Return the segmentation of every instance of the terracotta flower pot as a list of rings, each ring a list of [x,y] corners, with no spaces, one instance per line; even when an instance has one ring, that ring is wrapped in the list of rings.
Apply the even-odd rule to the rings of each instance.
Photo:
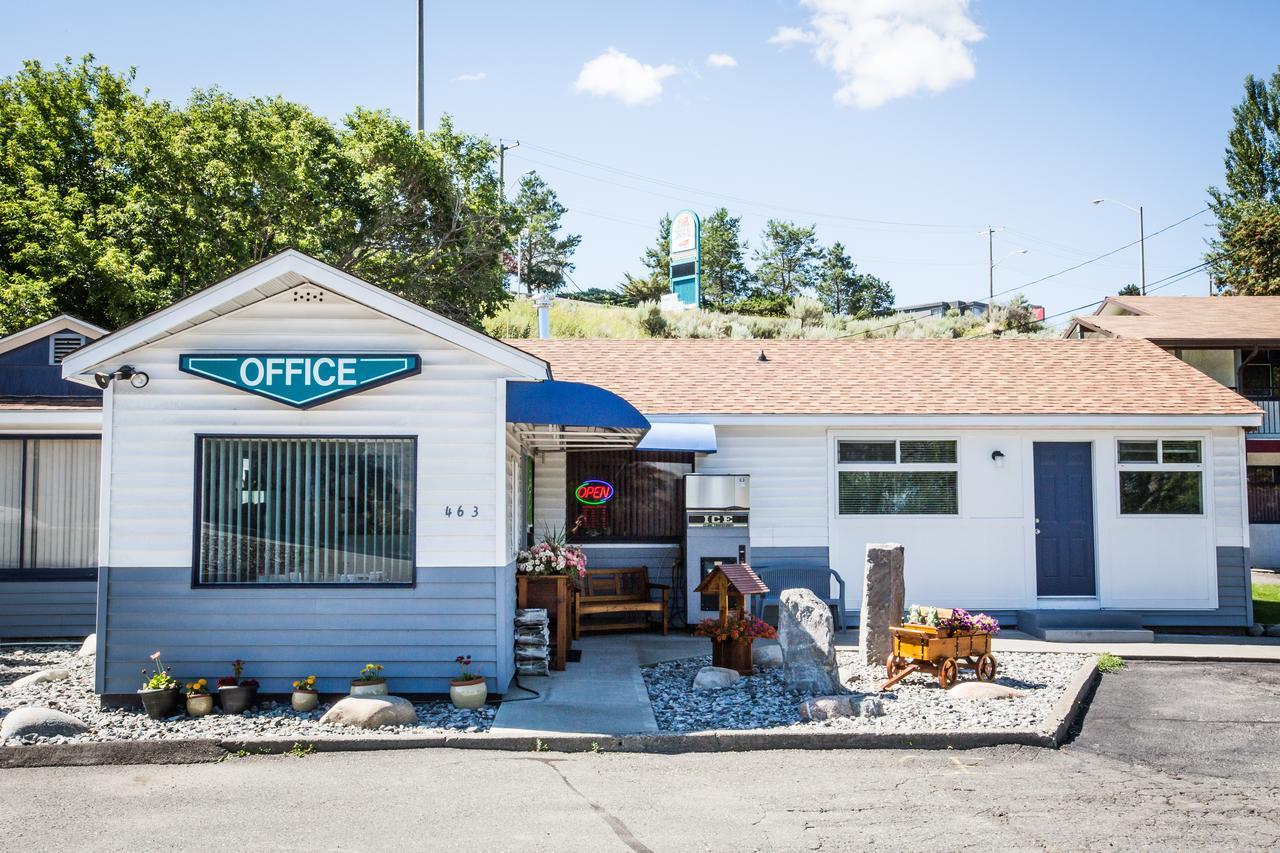
[[[140,689],[138,692],[147,715],[152,719],[162,719],[174,715],[177,711],[180,695],[178,689],[176,687],[161,689]]]
[[[388,689],[385,678],[371,680],[357,679],[350,681],[350,696],[382,696],[388,694]]]
[[[308,712],[313,710],[318,706],[319,700],[319,696],[317,692],[313,690],[293,690],[291,697],[291,704],[294,710],[300,712]]]
[[[214,697],[208,693],[201,694],[189,694],[186,698],[186,712],[189,716],[196,717],[202,717],[212,712],[214,705]]]
[[[459,709],[476,710],[483,706],[487,698],[487,685],[484,677],[464,681],[454,680],[450,682],[450,695],[452,703]]]

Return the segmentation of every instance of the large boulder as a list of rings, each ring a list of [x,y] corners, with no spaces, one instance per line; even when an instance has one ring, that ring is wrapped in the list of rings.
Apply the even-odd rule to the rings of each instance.
[[[998,683],[978,681],[960,681],[950,688],[947,696],[972,701],[985,701],[999,699],[1015,699],[1024,696],[1024,692]]]
[[[899,544],[868,544],[866,548],[865,574],[860,619],[860,659],[865,666],[883,665],[892,650],[892,637],[888,628],[901,625],[905,607],[904,548]]]
[[[761,645],[753,644],[753,664],[757,669],[778,668],[784,666],[781,646],[774,644]]]
[[[39,707],[23,707],[11,711],[0,723],[0,740],[22,737],[32,735],[47,737],[60,736],[73,736],[88,731],[89,726],[75,716],[54,709]]]
[[[22,689],[42,683],[64,680],[70,677],[70,671],[63,669],[48,669],[31,673],[11,683],[8,689],[12,691]]]
[[[96,637],[96,632],[87,636],[82,645],[76,654],[76,657],[88,657],[96,655],[96,648],[97,644]]]
[[[700,668],[693,681],[693,690],[719,690],[730,686],[739,680],[741,676],[736,670],[722,667],[710,666]]]
[[[1265,629],[1265,636],[1272,637],[1280,637],[1280,624],[1270,624]]]
[[[808,695],[822,695],[837,694],[843,692],[837,668],[834,623],[828,606],[809,589],[788,589],[781,592],[779,612],[779,645],[782,651],[785,684],[793,690]]]
[[[345,697],[333,705],[321,718],[320,723],[324,725],[349,726],[367,729],[375,729],[387,726],[409,726],[417,724],[417,718],[413,703],[401,697],[387,695],[383,696]]]

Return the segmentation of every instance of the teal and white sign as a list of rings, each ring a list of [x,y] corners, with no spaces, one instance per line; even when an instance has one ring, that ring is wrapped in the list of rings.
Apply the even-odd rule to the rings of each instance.
[[[681,210],[672,220],[670,238],[669,276],[671,289],[683,304],[700,307],[701,262],[700,257],[700,220],[696,213],[690,210]]]
[[[179,367],[181,371],[298,408],[307,408],[351,394],[370,389],[421,372],[421,360],[418,354],[230,354],[187,355],[180,355]]]

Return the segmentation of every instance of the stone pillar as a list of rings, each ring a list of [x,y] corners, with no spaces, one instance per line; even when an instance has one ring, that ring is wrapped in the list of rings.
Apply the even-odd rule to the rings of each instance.
[[[866,550],[865,576],[860,619],[860,660],[866,665],[883,665],[892,650],[892,638],[888,629],[893,626],[901,626],[905,607],[904,548],[899,544],[868,544]]]
[[[836,660],[834,624],[829,607],[809,589],[786,589],[780,593],[779,621],[779,642],[782,652],[785,684],[792,689],[809,696],[843,693]]]

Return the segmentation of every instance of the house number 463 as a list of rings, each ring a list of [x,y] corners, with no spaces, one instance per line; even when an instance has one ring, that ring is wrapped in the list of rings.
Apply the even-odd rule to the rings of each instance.
[[[479,507],[474,505],[469,509],[463,505],[457,505],[456,508],[450,504],[445,507],[445,513],[446,517],[453,517],[462,518],[469,517],[474,518],[479,516]]]

